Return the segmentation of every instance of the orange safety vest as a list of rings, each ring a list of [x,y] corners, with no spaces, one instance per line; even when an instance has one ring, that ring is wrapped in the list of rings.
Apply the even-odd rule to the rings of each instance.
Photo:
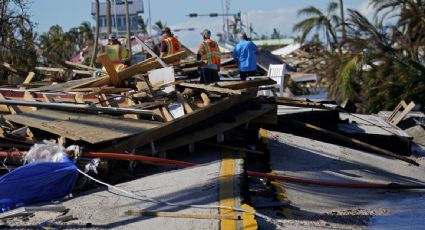
[[[180,42],[173,36],[172,36],[163,40],[163,43],[162,41],[161,46],[165,43],[167,47],[167,51],[166,55],[171,55],[180,52]],[[177,61],[172,64],[178,64],[181,62]],[[162,51],[162,46],[161,49]]]
[[[220,69],[221,59],[220,48],[219,50],[218,44],[214,41],[210,39],[207,39],[201,43],[198,53],[199,54],[201,55],[201,60],[207,60],[207,65],[211,65],[214,64],[216,65],[218,70]]]

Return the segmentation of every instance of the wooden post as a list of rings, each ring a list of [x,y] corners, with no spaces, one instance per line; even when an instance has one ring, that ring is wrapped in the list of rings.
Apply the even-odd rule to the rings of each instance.
[[[118,74],[115,69],[107,54],[105,53],[98,56],[98,60],[100,61],[105,68],[113,85],[116,87],[121,87],[123,86],[122,82],[119,77]]]

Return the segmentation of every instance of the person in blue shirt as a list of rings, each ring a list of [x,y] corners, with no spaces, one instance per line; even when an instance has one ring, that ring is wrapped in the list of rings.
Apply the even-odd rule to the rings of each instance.
[[[237,60],[241,80],[246,80],[247,77],[250,76],[254,75],[257,69],[256,56],[256,52],[257,48],[255,44],[251,41],[248,40],[246,33],[242,32],[239,36],[240,36],[240,41],[236,46],[233,52],[233,58]]]

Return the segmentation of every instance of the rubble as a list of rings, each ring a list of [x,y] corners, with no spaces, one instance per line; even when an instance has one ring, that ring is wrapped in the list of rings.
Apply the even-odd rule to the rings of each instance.
[[[198,69],[204,62],[185,58],[188,52],[182,52],[163,58],[154,55],[117,73],[106,54],[100,54],[98,58],[104,69],[95,68],[60,60],[45,53],[40,53],[55,63],[58,67],[34,67],[34,72],[21,71],[6,63],[1,66],[18,75],[27,76],[21,85],[0,88],[0,159],[3,163],[2,174],[26,164],[24,158],[31,147],[45,140],[54,140],[67,149],[66,153],[79,169],[79,178],[71,196],[56,198],[67,211],[53,212],[38,205],[41,211],[33,209],[30,202],[0,215],[4,227],[20,228],[41,227],[74,228],[176,228],[217,229],[230,226],[251,229],[263,228],[272,229],[289,226],[326,228],[330,226],[363,228],[374,215],[373,211],[382,209],[368,209],[367,205],[389,198],[380,194],[397,189],[404,191],[397,196],[419,196],[424,188],[422,157],[411,156],[410,147],[420,136],[413,138],[406,132],[375,115],[363,115],[347,112],[332,101],[314,101],[296,98],[258,96],[259,87],[277,84],[265,76],[242,82],[232,77],[210,84],[200,84]],[[284,62],[269,52],[261,52],[258,64],[260,68],[259,75],[266,73],[269,65]],[[295,82],[317,81],[316,77],[293,73],[290,78]],[[238,72],[231,60],[224,60],[222,73]],[[352,187],[366,191],[358,194]],[[298,49],[297,55],[307,55]],[[178,64],[172,64],[177,60],[183,60]]]

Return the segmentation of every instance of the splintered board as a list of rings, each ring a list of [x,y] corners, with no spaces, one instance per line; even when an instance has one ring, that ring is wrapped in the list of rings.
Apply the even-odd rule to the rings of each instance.
[[[152,121],[128,119],[103,115],[96,115],[66,112],[42,109],[37,111],[13,115],[8,115],[4,116],[5,119],[15,123],[38,129],[61,136],[68,138],[75,141],[85,141],[92,144],[96,144],[142,133],[160,125],[161,123]]]

